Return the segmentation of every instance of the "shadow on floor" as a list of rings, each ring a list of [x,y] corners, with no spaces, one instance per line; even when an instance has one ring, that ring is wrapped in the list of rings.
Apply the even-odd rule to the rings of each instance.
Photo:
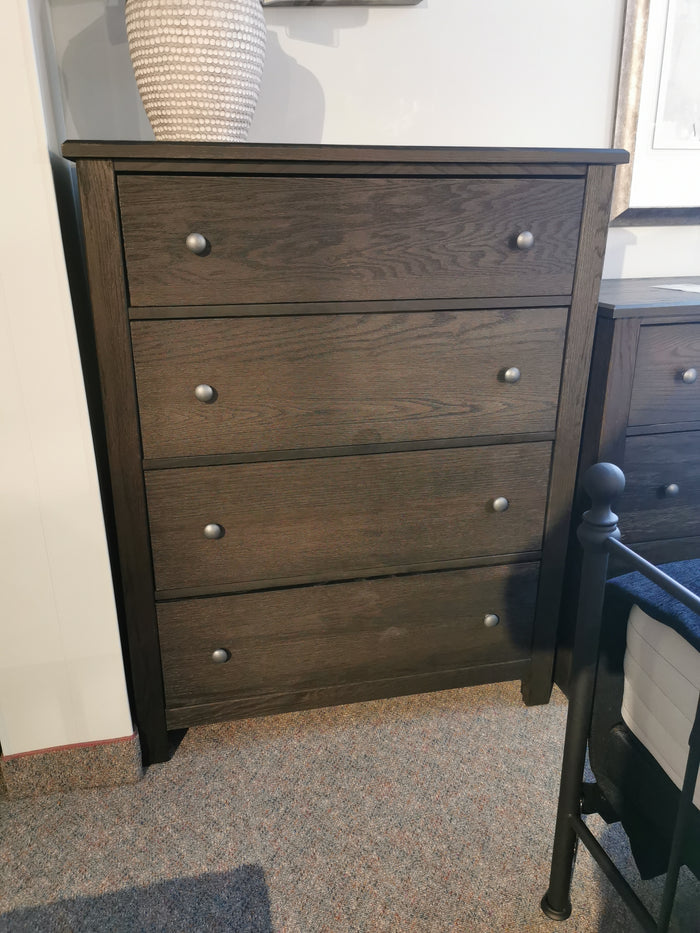
[[[15,910],[0,917],[0,932],[5,933],[26,933],[30,931],[69,931],[75,933],[122,933],[126,931],[147,930],[151,933],[174,933],[200,931],[234,931],[238,933],[273,933],[268,892],[262,867],[255,865],[244,865],[232,871],[171,880],[142,888],[133,887],[112,893],[90,898],[82,897],[30,908]]]

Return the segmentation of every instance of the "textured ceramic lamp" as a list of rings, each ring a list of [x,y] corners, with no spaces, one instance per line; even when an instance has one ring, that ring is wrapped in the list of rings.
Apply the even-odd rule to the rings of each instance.
[[[125,15],[129,47],[137,85],[148,117],[157,140],[238,142],[245,140],[255,111],[265,57],[266,29],[260,0],[126,0]]]

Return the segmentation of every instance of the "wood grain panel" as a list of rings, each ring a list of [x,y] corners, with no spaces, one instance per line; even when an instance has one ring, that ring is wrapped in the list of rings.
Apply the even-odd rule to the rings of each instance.
[[[628,427],[627,432],[627,436],[634,436],[652,433],[656,434],[663,433],[675,433],[687,431],[700,431],[700,420],[689,421],[669,422],[663,424],[645,425]]]
[[[540,162],[545,169],[550,165],[574,163],[609,164],[629,161],[629,153],[623,150],[605,149],[490,147],[396,147],[331,145],[323,144],[292,145],[245,143],[161,142],[69,140],[62,145],[62,154],[69,159],[117,159],[158,161],[167,160],[176,167],[179,160],[251,161],[283,164],[287,162],[304,161],[327,164],[352,162],[383,163],[403,163],[408,166],[414,163],[454,163],[468,166],[477,163],[527,165]]]
[[[700,374],[700,323],[650,325],[641,327],[629,421],[634,426],[700,420],[700,379],[694,383],[685,384],[681,377],[685,369],[694,368]]]
[[[148,458],[371,444],[479,435],[552,431],[555,427],[561,363],[567,316],[566,308],[457,313],[354,315],[133,323],[132,332],[144,454]],[[203,382],[215,387],[216,398],[204,404],[195,398],[193,388]],[[517,366],[522,373],[519,383],[507,384],[502,376],[509,366]]]
[[[625,544],[639,541],[700,535],[700,432],[628,437],[625,454],[625,468],[626,484],[624,493],[619,502],[620,526],[623,532]],[[676,483],[680,490],[678,495],[670,497],[664,494],[665,486]]]
[[[387,566],[362,574],[367,578],[374,578],[386,576],[437,572],[491,566],[494,562],[494,555],[484,555],[476,557],[461,558],[454,560],[425,561],[414,564],[403,564],[395,567]],[[156,593],[158,602],[163,603],[177,599],[188,599],[212,596],[211,586],[194,587],[163,590]],[[267,590],[270,581],[253,581],[249,583],[223,583],[216,586],[216,595],[237,594]],[[306,574],[302,581],[298,577],[289,579],[277,578],[272,582],[276,588],[289,586],[310,585],[328,582],[328,573],[323,572],[314,574]],[[520,551],[512,554],[499,554],[497,558],[500,565],[539,561],[540,551]],[[358,576],[356,569],[339,570],[333,574],[333,583],[356,580]]]
[[[110,162],[92,161],[79,163],[78,174],[92,315],[99,368],[119,562],[117,603],[127,635],[128,651],[128,672],[131,679],[133,710],[138,726],[142,754],[145,763],[164,761],[169,757],[154,599],[136,399],[128,326],[126,294],[113,169]]]
[[[584,184],[583,179],[528,179],[269,177],[145,176],[125,175],[118,180],[131,305],[277,302],[568,294],[572,285]],[[204,234],[211,246],[205,255],[194,255],[185,246],[185,238],[194,231]],[[529,250],[517,250],[514,239],[525,229],[535,234],[535,246]]]
[[[598,165],[590,167],[588,172],[576,271],[562,377],[562,387],[552,465],[552,477],[547,511],[541,576],[533,641],[533,659],[529,680],[523,684],[523,697],[528,704],[548,702],[553,678],[553,653],[550,648],[555,644],[560,611],[582,425],[591,359],[598,298],[608,229],[609,212],[615,169]]]
[[[601,283],[599,313],[603,316],[609,316],[614,318],[633,317],[643,320],[650,317],[665,318],[676,315],[684,315],[690,318],[700,316],[700,295],[696,292],[687,292],[667,286],[689,284],[700,287],[700,276],[684,276],[680,278],[606,279]]]
[[[545,164],[541,163],[501,164],[480,162],[460,163],[434,162],[353,162],[285,161],[267,162],[238,160],[227,162],[211,160],[192,161],[142,160],[115,160],[115,170],[119,173],[196,174],[241,175],[273,175],[281,176],[330,174],[348,176],[453,176],[475,175],[480,177],[563,176],[573,177],[585,175],[586,167],[576,163]]]
[[[612,462],[623,468],[625,443],[634,377],[640,328],[637,319],[624,319],[614,323],[606,318],[600,318],[596,335],[596,346],[593,359],[584,429],[580,467],[581,475],[587,467],[600,460]]]
[[[447,299],[436,299],[377,301],[350,301],[336,302],[243,304],[233,305],[201,305],[129,307],[129,320],[156,320],[223,317],[284,316],[333,314],[395,313],[420,312],[480,310],[495,309],[554,308],[569,305],[570,295],[549,295],[530,297],[519,296],[507,300],[490,297]]]
[[[168,706],[195,705],[217,700],[267,693],[318,689],[340,683],[347,684],[528,658],[538,574],[538,564],[519,564],[401,577],[160,604],[158,616]],[[215,664],[211,654],[220,647],[230,652],[230,661]],[[496,627],[484,627],[485,614],[496,613],[501,621]]]
[[[309,460],[298,460],[181,470],[153,471],[146,476],[157,589],[216,585],[296,578],[323,573],[331,580],[335,572],[380,575],[383,568],[435,561],[539,549],[547,490],[551,444],[543,443]],[[217,540],[205,539],[202,528],[211,521],[222,525],[226,534]],[[490,503],[500,495],[510,499],[509,510],[497,514]]]
[[[195,456],[149,459],[143,461],[144,469],[148,471],[166,469],[220,466],[238,463],[248,463],[273,460],[312,459],[331,457],[394,453],[415,450],[428,450],[483,446],[493,444],[505,444],[555,440],[555,431],[504,435],[475,435],[464,438],[446,438],[426,440],[413,440],[405,442],[395,443],[361,444],[328,448],[302,448],[282,450],[255,451],[248,453],[232,453],[204,456]],[[695,424],[694,429],[700,429],[700,424]]]
[[[596,327],[589,388],[587,396],[577,480],[572,511],[573,522],[571,529],[562,602],[561,618],[557,635],[556,682],[564,689],[568,689],[573,641],[580,585],[580,577],[583,552],[576,533],[584,511],[590,507],[590,500],[580,481],[588,467],[599,461],[611,462],[623,469],[626,438],[626,432],[639,332],[638,319],[628,318],[614,321],[599,315]]]
[[[530,663],[528,659],[494,664],[482,664],[471,667],[352,683],[312,689],[251,695],[244,697],[222,699],[203,704],[171,707],[166,710],[168,727],[174,729],[227,720],[253,717],[314,708],[465,687],[473,685],[515,680],[526,676]]]

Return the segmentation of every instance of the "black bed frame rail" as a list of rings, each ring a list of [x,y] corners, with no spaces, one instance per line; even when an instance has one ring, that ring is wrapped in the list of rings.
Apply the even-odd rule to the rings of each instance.
[[[619,541],[618,518],[611,510],[611,503],[624,491],[625,479],[621,470],[611,463],[597,463],[585,473],[584,484],[593,505],[584,515],[577,534],[584,550],[569,695],[569,702],[560,787],[549,887],[541,902],[542,911],[553,920],[566,920],[571,914],[570,889],[578,840],[583,842],[645,931],[649,933],[667,933],[676,893],[684,843],[700,762],[700,699],[689,739],[689,754],[677,811],[658,922],[652,916],[582,819],[583,777],[595,686],[608,558],[611,553],[632,569],[637,570],[700,616],[700,598]]]

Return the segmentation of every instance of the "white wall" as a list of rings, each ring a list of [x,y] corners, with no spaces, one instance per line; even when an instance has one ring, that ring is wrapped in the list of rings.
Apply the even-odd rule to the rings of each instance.
[[[624,0],[587,0],[586,4],[554,0],[498,0],[425,0],[416,7],[279,8],[266,10],[268,49],[258,110],[250,136],[252,141],[370,144],[553,146],[608,146],[611,138]],[[123,0],[50,0],[68,135],[80,138],[152,139],[133,78],[123,17]]]
[[[316,141],[327,143],[370,143],[412,145],[605,146],[610,138],[614,80],[621,25],[621,0],[591,0],[585,4],[563,3],[559,0],[502,0],[496,4],[476,0],[424,0],[419,6],[402,8],[347,8],[343,10],[278,9],[267,14],[270,36],[261,99],[251,135],[255,140]]]
[[[609,232],[603,272],[603,278],[634,278],[700,275],[700,226],[660,227],[612,227]]]
[[[1,117],[4,134],[0,180],[0,419],[2,435],[0,470],[0,740],[5,755],[48,747],[125,736],[132,732],[90,429],[61,239],[27,0],[5,0],[0,38],[0,85],[4,88]],[[41,8],[33,9],[40,23]]]

